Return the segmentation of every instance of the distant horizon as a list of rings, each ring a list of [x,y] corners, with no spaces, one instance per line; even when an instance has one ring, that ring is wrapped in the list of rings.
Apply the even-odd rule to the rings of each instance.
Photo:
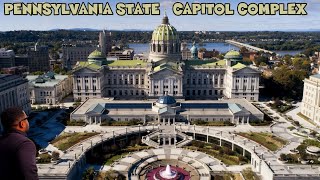
[[[10,30],[4,31],[0,30],[0,32],[5,32],[24,31],[37,31],[41,32],[56,31],[64,30],[69,31],[86,31],[91,32],[89,31],[96,32],[105,30],[110,31],[116,31],[133,32],[138,31],[145,32],[149,31],[150,32],[154,31],[154,29],[138,30],[140,29],[98,29],[86,28],[74,27],[76,28],[64,29],[56,28],[52,29],[44,30],[23,29],[19,30]],[[297,30],[291,29],[293,30],[243,30],[235,31],[227,30],[223,31],[213,30],[187,30],[181,31],[177,30],[180,32],[320,32],[320,29],[299,30]]]

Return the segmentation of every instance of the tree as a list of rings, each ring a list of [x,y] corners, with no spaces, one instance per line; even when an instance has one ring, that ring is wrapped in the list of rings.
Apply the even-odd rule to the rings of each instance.
[[[82,179],[83,180],[93,180],[95,175],[95,171],[94,171],[93,167],[88,168],[83,174]]]
[[[243,46],[244,47],[241,47],[239,51],[241,55],[242,54],[247,53],[249,52],[247,48]]]
[[[55,161],[59,159],[60,157],[60,153],[57,151],[53,151],[52,154],[52,159]]]
[[[254,62],[258,67],[261,63],[268,64],[269,60],[268,57],[260,55],[260,56],[255,57]]]

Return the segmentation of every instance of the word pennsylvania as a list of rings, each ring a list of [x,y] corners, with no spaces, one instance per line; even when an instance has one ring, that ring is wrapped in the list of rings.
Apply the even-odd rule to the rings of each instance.
[[[109,3],[24,3],[18,2],[20,3],[4,3],[4,15],[42,15],[46,16],[53,15],[114,15]],[[275,14],[284,15],[307,15],[305,8],[308,3],[252,3],[248,4],[244,2],[238,3],[237,10],[238,14],[242,16],[249,15],[277,15]],[[173,13],[178,16],[183,15],[219,15],[217,16],[226,15],[234,15],[235,10],[232,9],[230,3],[188,3],[175,2],[172,7]],[[130,15],[160,15],[160,3],[124,3],[120,2],[116,4],[116,12],[119,16]]]
[[[108,3],[4,3],[4,15],[42,15],[46,16],[53,15],[113,15],[112,9]],[[116,13],[121,16],[126,15],[160,15],[160,3],[141,3],[143,4],[138,3],[134,4],[135,3],[117,3],[116,8]]]

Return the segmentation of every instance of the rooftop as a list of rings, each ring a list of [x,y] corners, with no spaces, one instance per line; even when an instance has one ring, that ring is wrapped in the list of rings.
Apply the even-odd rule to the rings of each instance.
[[[232,68],[237,69],[241,69],[247,67],[247,66],[243,64],[238,62],[238,63],[233,66],[232,67]]]
[[[200,66],[207,67],[205,66],[209,67],[220,66],[225,66],[226,63],[225,60],[217,60],[219,61],[215,60],[187,60],[189,61],[185,61],[186,66]]]
[[[69,77],[67,76],[69,75],[54,75],[54,79],[49,78],[44,76],[33,75],[29,75],[26,77],[29,82],[30,85],[31,83],[31,86],[40,87],[52,87],[56,85],[62,81],[63,80]]]
[[[118,66],[122,66],[122,67],[126,66],[135,67],[145,67],[147,66],[147,62],[146,62],[142,60],[118,60],[114,61],[107,61],[107,66],[113,67]]]

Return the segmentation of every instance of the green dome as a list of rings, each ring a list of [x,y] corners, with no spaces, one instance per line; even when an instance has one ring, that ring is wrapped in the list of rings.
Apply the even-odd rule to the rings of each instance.
[[[227,59],[242,60],[242,56],[238,51],[232,50],[227,53],[226,54],[224,57]]]
[[[106,58],[100,51],[96,50],[92,52],[88,57],[88,62],[89,64],[93,64],[93,63],[100,66],[105,64]]]
[[[101,54],[103,53],[97,50],[96,50],[91,53],[90,54],[88,57],[88,59],[94,59],[105,58],[103,54]]]
[[[165,15],[162,21],[162,24],[157,27],[153,32],[152,37],[152,41],[172,41],[179,40],[179,37],[176,29],[171,25],[169,23],[168,17]]]

